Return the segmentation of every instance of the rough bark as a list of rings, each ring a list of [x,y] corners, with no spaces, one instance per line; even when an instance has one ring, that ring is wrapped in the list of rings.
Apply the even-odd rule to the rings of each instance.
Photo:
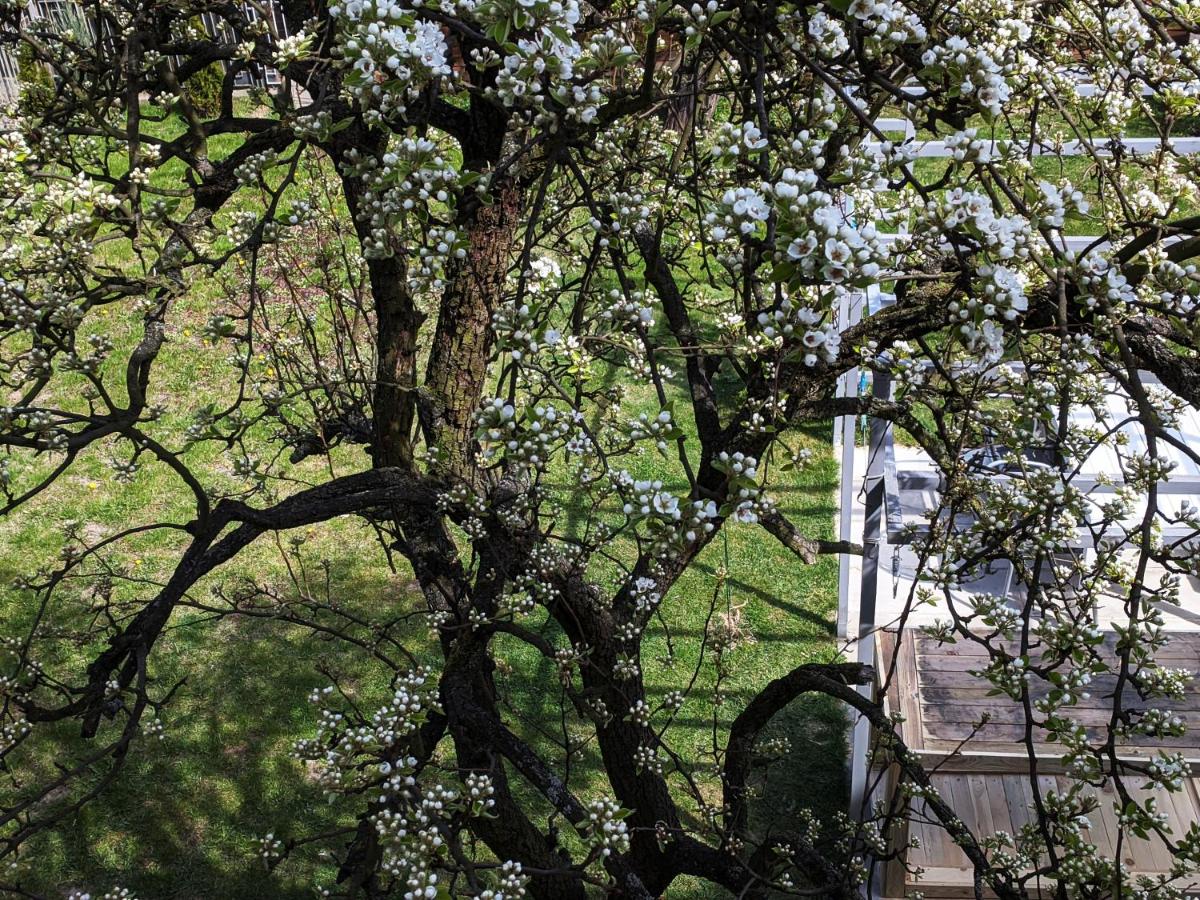
[[[373,406],[374,420],[372,455],[375,465],[409,467],[412,462],[412,434],[414,421],[417,354],[417,336],[423,316],[416,308],[407,288],[405,266],[398,257],[369,261],[369,272],[377,319],[378,341],[375,390]]]
[[[493,202],[466,213],[465,225],[470,247],[464,259],[453,265],[440,304],[437,328],[432,344],[424,389],[429,415],[425,427],[427,444],[440,450],[442,472],[467,477],[472,470],[473,418],[481,399],[493,343],[492,315],[500,303],[515,244],[518,223],[523,207],[523,192],[510,181],[497,186]]]

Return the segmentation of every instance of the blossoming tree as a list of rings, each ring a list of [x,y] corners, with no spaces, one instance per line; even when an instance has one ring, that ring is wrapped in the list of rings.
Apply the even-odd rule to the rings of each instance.
[[[1163,518],[1200,529],[1197,513],[1158,502],[1169,424],[1181,403],[1199,404],[1196,169],[1171,143],[1197,101],[1196,6],[1180,2],[839,0],[681,3],[644,0],[281,0],[287,33],[257,4],[86,0],[76,30],[33,18],[23,2],[0,8],[0,41],[51,74],[6,122],[0,141],[0,430],[3,512],[16,518],[84,458],[101,453],[122,480],[153,466],[171,472],[190,510],[100,538],[72,532],[61,557],[33,562],[3,660],[1,846],[16,890],[28,840],[95,802],[169,711],[173,688],[156,675],[156,643],[181,607],[271,617],[345,641],[394,674],[391,700],[363,711],[334,689],[316,693],[313,732],[296,746],[328,792],[358,802],[358,826],[324,841],[340,863],[334,895],[512,897],[659,896],[685,874],[739,895],[855,896],[874,862],[902,853],[895,831],[914,797],[969,857],[979,890],[1018,899],[1050,884],[1059,897],[1172,896],[1200,864],[1200,832],[1175,833],[1125,785],[1179,786],[1186,764],[1167,752],[1138,764],[1119,755],[1120,735],[1179,732],[1167,709],[1187,677],[1160,664],[1159,606],[1197,566],[1193,540],[1161,540]],[[671,589],[732,518],[756,525],[804,559],[862,550],[805,534],[772,503],[772,483],[806,460],[795,439],[802,425],[863,413],[903,428],[946,472],[945,506],[969,527],[932,530],[921,549],[932,562],[913,604],[939,597],[989,560],[1013,560],[1029,599],[1017,610],[988,598],[953,611],[938,635],[981,644],[991,656],[985,677],[1034,723],[1054,726],[1076,787],[1038,800],[1028,829],[1006,838],[970,832],[878,705],[858,690],[873,674],[854,662],[785,670],[721,724],[714,765],[694,765],[675,751],[666,728],[696,681],[652,702],[643,682],[642,640],[664,603],[709,603]],[[792,700],[812,691],[837,698],[870,720],[902,777],[859,821],[762,834],[748,825],[757,737]],[[417,657],[390,624],[345,614],[332,597],[299,604],[262,586],[200,602],[198,592],[258,540],[350,515],[363,518],[416,576],[437,653]],[[1117,384],[1150,450],[1121,458],[1127,486],[1103,517],[1095,556],[1060,562],[1088,502],[1071,477],[1105,429],[1079,429],[1067,414]],[[553,754],[519,736],[497,686],[492,646],[500,636],[532,646],[558,673],[566,746]],[[189,289],[219,283],[203,333],[229,353],[230,393],[211,398],[167,397],[156,380],[173,355]],[[1122,827],[1170,846],[1178,871],[1147,887],[1086,841],[1080,824],[1108,782],[1123,792]],[[990,429],[1048,449],[1049,465],[1001,484],[961,454]],[[1145,702],[1093,730],[1067,724],[1080,683],[1113,673]],[[177,535],[175,565],[158,581],[110,564],[113,552],[155,529]],[[1115,589],[1125,600],[1116,657],[1100,652],[1093,600]],[[838,380],[856,366],[896,380],[894,397],[840,396]],[[932,164],[879,128],[896,116],[948,149]],[[49,775],[28,763],[71,725],[86,741]],[[224,72],[219,112],[203,115],[188,88],[217,64]],[[581,793],[570,762],[584,745],[598,750],[603,789]],[[873,284],[895,294],[895,304],[856,322],[845,314]],[[204,445],[223,447],[235,477],[219,478],[192,461]],[[242,96],[240,74],[275,67],[279,88]],[[1155,139],[1151,152],[1131,152],[1118,139],[1136,126]],[[267,836],[262,855],[280,865],[296,845]],[[637,474],[646,454],[661,454],[670,480]],[[1015,638],[1038,648],[1036,665],[1005,650]],[[164,422],[183,403],[192,418],[185,434]],[[135,323],[139,337],[125,353],[114,330]],[[1054,152],[1067,141],[1081,162],[1070,171]],[[1097,235],[1083,251],[1062,238],[1073,230]],[[1144,577],[1150,562],[1170,573],[1159,588]],[[651,397],[649,412],[628,413],[631,396]],[[1035,682],[1061,687],[1032,704]],[[1144,496],[1137,527],[1119,526]]]

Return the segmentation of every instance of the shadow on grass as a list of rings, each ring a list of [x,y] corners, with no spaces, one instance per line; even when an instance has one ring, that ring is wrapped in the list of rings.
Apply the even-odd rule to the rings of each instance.
[[[391,673],[354,647],[317,638],[277,622],[233,617],[220,622],[175,629],[156,650],[158,691],[186,676],[187,682],[164,713],[165,739],[146,737],[136,743],[130,761],[110,788],[57,830],[28,847],[35,866],[27,887],[50,897],[65,897],[74,889],[97,895],[122,886],[141,898],[309,899],[318,880],[328,884],[336,868],[314,848],[304,848],[271,875],[259,857],[258,840],[269,832],[283,840],[336,829],[354,823],[354,807],[329,803],[289,751],[295,739],[313,734],[317,711],[305,700],[311,691],[326,684],[318,665],[344,674],[349,691],[369,710],[387,694]],[[380,584],[346,585],[346,595],[379,599]]]

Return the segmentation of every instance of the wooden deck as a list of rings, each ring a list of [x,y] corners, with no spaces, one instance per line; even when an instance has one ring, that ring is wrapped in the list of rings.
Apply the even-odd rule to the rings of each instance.
[[[901,737],[923,760],[942,796],[975,833],[982,836],[1001,831],[1016,833],[1030,818],[1034,804],[1022,707],[1005,695],[989,696],[990,683],[973,673],[987,662],[982,648],[970,643],[944,644],[909,631],[880,633],[877,643],[877,670],[882,680],[895,665],[886,695],[887,708],[904,714]],[[920,838],[920,847],[909,851],[909,862],[926,870],[916,881],[894,865],[886,875],[884,895],[898,898],[915,889],[932,898],[973,898],[973,876],[965,856],[938,825],[928,823],[918,807],[908,824],[910,835]],[[1200,821],[1200,687],[1192,686],[1182,701],[1156,703],[1176,710],[1193,729],[1180,739],[1138,737],[1121,745],[1122,756],[1136,759],[1165,746],[1193,760],[1193,776],[1180,793],[1155,792],[1159,804],[1176,835],[1185,834],[1191,823]],[[1139,840],[1126,833],[1121,846],[1123,863],[1136,871],[1150,874],[1169,871],[1172,859],[1160,840]],[[1110,715],[1115,679],[1090,684],[1090,698],[1083,699],[1070,716],[1096,734],[1102,733]],[[1047,741],[1044,732],[1034,730],[1034,749],[1038,762],[1038,786],[1043,792],[1058,789],[1062,777],[1061,746]],[[1159,659],[1169,666],[1200,671],[1200,633],[1175,634]],[[1102,802],[1090,819],[1089,838],[1107,855],[1115,855],[1117,830],[1112,804]],[[1125,697],[1127,708],[1143,706],[1135,695]]]
[[[988,663],[984,649],[970,641],[946,645],[907,630],[900,636],[898,648],[894,631],[881,633],[877,665],[883,678],[895,653],[896,672],[888,693],[889,706],[906,715],[901,734],[909,748],[934,756],[960,753],[965,757],[984,754],[1003,759],[1010,755],[1018,755],[1017,770],[1024,771],[1028,751],[1025,742],[1025,711],[1007,695],[989,695],[993,685],[973,673]],[[1181,701],[1155,700],[1152,705],[1175,710],[1189,726],[1188,734],[1177,738],[1136,736],[1121,743],[1123,756],[1138,757],[1165,746],[1200,761],[1200,684],[1192,684]],[[1107,676],[1089,684],[1089,695],[1063,714],[1088,729],[1093,738],[1104,734],[1111,715],[1116,676]],[[1156,656],[1164,665],[1200,672],[1200,633],[1173,634],[1167,647]],[[1045,732],[1035,727],[1033,737],[1037,756],[1054,760],[1061,755],[1061,745],[1045,742]],[[1129,687],[1123,697],[1124,708],[1135,709],[1146,706]],[[1031,691],[1034,701],[1049,691],[1046,683],[1035,678]]]
[[[1028,774],[962,774],[934,775],[934,785],[968,827],[977,835],[991,835],[1000,830],[1013,834],[1030,821],[1034,807],[1033,787]],[[920,890],[929,898],[973,898],[972,871],[965,855],[937,825],[926,823],[919,809],[908,825],[910,835],[920,838],[920,846],[909,851],[909,861],[925,870],[920,880],[908,880],[900,890],[888,891],[888,896],[902,897],[907,891]],[[1143,840],[1127,832],[1121,840],[1121,862],[1132,871],[1149,874],[1170,872],[1172,862],[1170,852],[1159,839]],[[1165,813],[1174,833],[1181,836],[1200,815],[1200,779],[1186,780],[1183,791],[1177,793],[1155,792],[1161,810]],[[1090,828],[1085,829],[1085,835],[1105,856],[1115,857],[1118,831],[1113,803],[1102,800],[1099,808],[1089,815]],[[1037,781],[1041,793],[1066,788],[1064,777],[1040,776]],[[1052,897],[1051,885],[1043,885],[1043,895]],[[1110,786],[1105,792],[1115,798],[1115,790]],[[1147,793],[1134,790],[1135,797]]]

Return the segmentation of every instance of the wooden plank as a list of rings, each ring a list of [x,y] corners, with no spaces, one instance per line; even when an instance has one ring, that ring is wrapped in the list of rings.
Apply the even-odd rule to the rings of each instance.
[[[1002,817],[998,824],[994,819],[988,782],[993,781],[990,777],[976,774],[956,776],[965,778],[971,799],[976,828],[973,829],[973,833],[980,836],[992,835],[999,830],[1007,830],[1006,816]]]
[[[916,634],[918,652],[957,657],[973,657],[988,658],[991,654],[981,641],[970,639],[959,639],[953,642],[944,642],[924,634]],[[1200,652],[1200,632],[1176,632],[1168,635],[1164,646],[1155,652],[1156,656],[1160,654],[1172,658],[1188,658]],[[1022,654],[1021,645],[1019,640],[990,640],[992,648],[1001,648],[1014,657]],[[1115,656],[1117,640],[1116,633],[1108,632],[1100,646],[1106,649],[1108,653]],[[1031,655],[1040,657],[1040,642],[1035,642],[1028,648]]]
[[[1018,774],[1027,773],[1029,769],[1029,761],[1026,754],[1014,752],[993,752],[981,753],[969,750],[951,754],[928,749],[917,754],[927,771],[936,770],[943,773]],[[1038,757],[1038,766],[1054,772],[1065,771],[1061,758],[1061,747],[1059,755],[1052,757]]]
[[[924,730],[927,737],[945,741],[985,741],[993,743],[1010,743],[1023,746],[1025,735],[1025,726],[990,722],[978,727],[972,723],[926,723]],[[1200,734],[1188,734],[1180,737],[1158,737],[1142,735],[1132,736],[1119,742],[1120,746],[1160,747],[1177,749],[1200,748]],[[1103,741],[1107,735],[1107,729],[1098,727],[1086,727],[1086,732],[1090,741]],[[1045,730],[1035,726],[1034,739],[1039,742]]]
[[[886,679],[886,689],[883,694],[884,711],[887,716],[900,709],[898,685],[895,677],[888,679],[896,651],[896,632],[889,630],[882,630],[876,634],[875,656],[876,679]]]
[[[1091,825],[1089,832],[1093,841],[1105,856],[1110,857],[1115,853],[1117,842],[1117,823],[1110,806],[1107,801],[1101,801],[1100,807],[1089,814],[1089,821]]]
[[[1159,793],[1159,802],[1167,816],[1172,835],[1172,840],[1177,840],[1186,834],[1191,824],[1197,821],[1197,811],[1190,791],[1190,779],[1183,782],[1182,790],[1173,792],[1164,790]]]
[[[1135,870],[1145,870],[1149,859],[1153,871],[1169,871],[1173,862],[1172,854],[1162,839],[1152,833],[1147,839],[1139,838],[1126,831],[1125,839],[1133,845],[1135,862],[1133,865]],[[1165,812],[1162,802],[1162,792],[1157,790],[1148,790],[1134,786],[1126,785],[1134,798],[1141,803],[1153,797],[1160,812]]]
[[[1004,797],[1012,832],[1014,836],[1027,824],[1033,821],[1035,817],[1032,809],[1033,799],[1028,776],[1009,776],[994,779],[998,784],[999,788],[998,793],[1002,793]]]
[[[1117,820],[1117,813],[1113,806],[1117,801],[1116,789],[1110,780],[1097,792],[1100,797],[1101,809],[1106,817],[1107,826],[1113,837],[1113,845],[1110,849],[1110,854],[1115,852],[1115,845],[1119,827]],[[1135,849],[1131,843],[1123,840],[1121,844],[1122,850],[1119,862],[1122,866],[1130,870],[1136,870],[1136,856]]]
[[[906,870],[904,863],[911,850],[905,849],[909,841],[911,828],[909,816],[900,816],[887,836],[889,849],[902,851],[897,858],[889,860],[885,864],[882,878],[885,895],[901,897],[905,891]],[[881,785],[884,797],[894,796],[899,780],[899,767],[891,764],[887,771],[886,776]]]
[[[995,690],[994,686],[984,678],[962,671],[926,664],[919,671],[920,684],[927,688],[946,688],[986,696],[989,691]],[[1114,674],[1105,674],[1094,678],[1088,687],[1088,693],[1094,697],[1110,695],[1116,692],[1118,676]],[[1030,694],[1035,697],[1048,692],[1051,685],[1040,679],[1030,678]],[[1184,691],[1184,700],[1200,701],[1200,688],[1193,686]],[[995,696],[1013,703],[1007,695],[999,694]],[[1133,693],[1131,685],[1125,688]]]
[[[965,749],[959,749],[958,742],[937,742],[920,753],[920,757],[931,765],[939,765],[938,771],[947,773],[1016,774],[1027,773],[1029,766],[1027,753],[1016,751],[1018,745],[1011,742],[987,742],[967,744]],[[1034,744],[1034,755],[1038,762],[1039,770],[1057,774],[1066,771],[1061,762],[1063,751],[1062,745]],[[1160,752],[1155,748],[1121,747],[1119,758],[1131,764],[1146,764]],[[1184,755],[1193,775],[1200,775],[1200,753],[1184,750]]]
[[[943,828],[935,822],[926,821],[931,817],[922,801],[917,804],[919,812],[914,816],[911,827],[913,834],[919,839],[921,847],[913,861],[923,867],[957,867],[961,852]],[[944,793],[942,798],[950,804],[951,798]]]
[[[1013,824],[1003,783],[1005,779],[988,776],[971,776],[980,779],[983,783],[993,829],[993,833],[1001,831],[1015,835],[1016,829]]]
[[[925,745],[925,736],[924,725],[921,714],[920,698],[921,686],[914,636],[911,630],[905,629],[900,635],[896,671],[897,688],[899,692],[900,710],[905,718],[903,735],[906,745],[913,750],[922,750]]]
[[[986,682],[975,680],[971,681],[965,680],[962,684],[949,686],[923,686],[921,697],[931,703],[959,702],[988,703],[1006,703],[1011,704],[1017,702],[1005,695],[989,695],[991,688]],[[1181,700],[1173,700],[1156,698],[1152,703],[1163,708],[1171,709],[1194,710],[1200,708],[1200,700],[1190,692]],[[1044,691],[1033,691],[1030,695],[1036,700],[1040,694],[1045,695]],[[1131,709],[1134,698],[1129,698]]]
[[[909,885],[910,890],[919,891],[930,900],[962,900],[974,897],[972,873],[958,868],[930,867],[919,880],[910,880]],[[1027,890],[1030,898],[1038,900],[1052,896],[1052,892],[1031,885]],[[995,898],[995,893],[985,888],[983,896],[987,898]]]
[[[974,677],[981,677],[978,673],[990,663],[993,658],[970,655],[944,655],[935,650],[924,650],[918,647],[918,654],[927,659],[936,660],[936,667],[931,671],[960,673]],[[1198,661],[1191,652],[1178,651],[1172,654],[1156,654],[1155,659],[1158,665],[1168,668],[1182,668],[1193,672],[1200,668]],[[1101,657],[1114,670],[1105,677],[1115,677],[1118,670],[1120,661],[1112,656],[1105,655]],[[1055,671],[1068,672],[1073,666],[1063,663],[1056,666]],[[1036,656],[1032,659],[1035,665],[1042,663],[1041,658]],[[1135,671],[1137,666],[1131,663],[1130,670]]]
[[[928,703],[922,705],[922,715],[926,723],[952,723],[963,724],[980,722],[986,714],[990,723],[1010,725],[1024,725],[1026,713],[1023,708],[1015,704],[1007,706],[978,703],[962,703],[940,704]],[[1085,726],[1098,727],[1109,725],[1112,715],[1111,707],[1082,705],[1064,709],[1059,712],[1062,717]],[[1180,710],[1180,718],[1190,725],[1198,716],[1189,716],[1194,710]],[[1034,722],[1043,721],[1044,717],[1034,712]],[[1142,705],[1139,709],[1150,708]]]
[[[980,834],[979,825],[975,818],[975,810],[966,775],[955,774],[937,778],[935,782],[943,796],[971,833]],[[947,835],[946,840],[953,864],[965,871],[970,871],[970,864],[964,852]]]

